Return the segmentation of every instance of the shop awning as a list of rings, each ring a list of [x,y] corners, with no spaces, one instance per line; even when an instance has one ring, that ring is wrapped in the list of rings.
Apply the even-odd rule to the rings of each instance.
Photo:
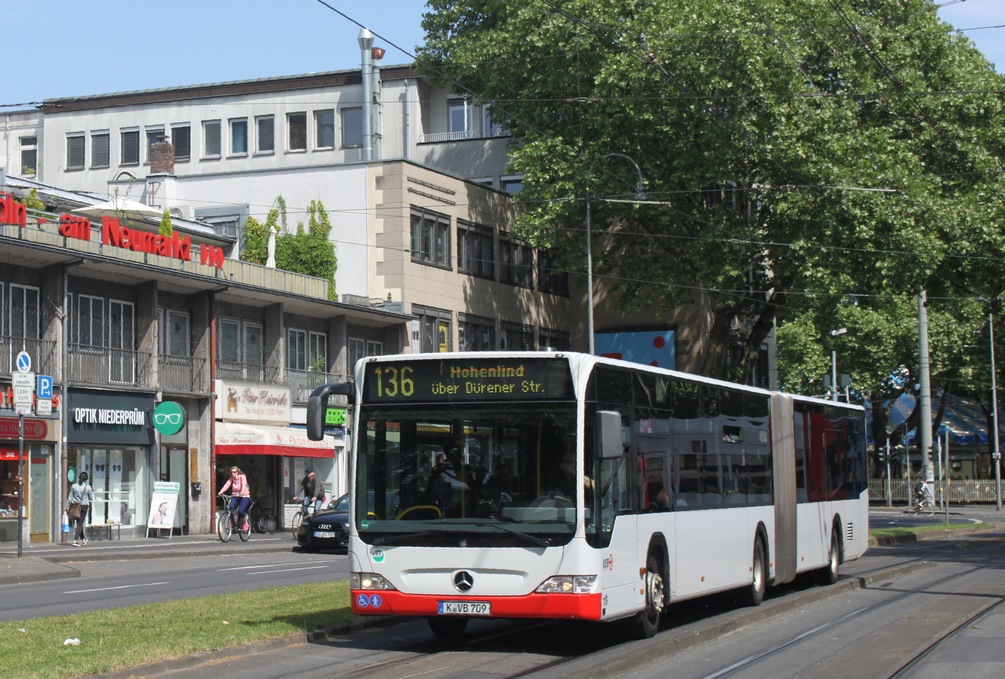
[[[331,436],[327,436],[321,441],[313,441],[308,438],[305,429],[291,428],[231,422],[216,422],[215,447],[217,455],[271,455],[320,458],[333,458],[336,446],[341,447],[342,443]]]

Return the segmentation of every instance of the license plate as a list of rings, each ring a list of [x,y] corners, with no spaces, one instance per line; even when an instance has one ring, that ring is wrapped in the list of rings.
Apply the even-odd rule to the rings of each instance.
[[[313,535],[316,538],[329,539],[333,539],[336,537],[336,533],[332,531],[314,531]]]
[[[491,616],[491,602],[448,601],[438,601],[438,615]]]

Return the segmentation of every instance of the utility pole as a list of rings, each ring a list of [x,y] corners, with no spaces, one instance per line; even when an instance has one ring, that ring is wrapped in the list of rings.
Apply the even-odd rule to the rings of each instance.
[[[930,366],[928,332],[928,323],[926,301],[926,290],[921,290],[918,296],[919,350],[919,383],[920,387],[918,437],[919,449],[923,467],[922,477],[926,484],[932,484],[934,480],[934,474],[932,458],[932,412],[930,378]]]

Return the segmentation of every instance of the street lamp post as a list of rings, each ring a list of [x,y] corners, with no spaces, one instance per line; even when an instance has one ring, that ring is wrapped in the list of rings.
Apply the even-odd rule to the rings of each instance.
[[[995,473],[996,501],[996,510],[1000,511],[1002,506],[1000,468],[1000,452],[998,412],[996,381],[996,372],[993,315],[993,311],[989,311],[989,325],[991,372],[992,404],[993,412],[992,416],[994,433],[993,456],[993,461]]]
[[[587,179],[586,209],[587,271],[588,303],[588,333],[589,351],[590,355],[595,355],[594,324],[594,306],[592,248],[591,211],[590,179],[595,165],[598,160],[616,157],[626,160],[632,164],[638,175],[638,181],[633,199],[646,202],[649,198],[646,192],[642,175],[639,165],[630,157],[622,153],[610,152],[590,163]]]
[[[838,401],[838,378],[836,356],[836,347],[832,347],[832,397],[832,401]],[[836,337],[845,334],[848,330],[843,327],[842,328],[831,330],[830,333],[832,337]]]
[[[990,356],[991,366],[992,411],[993,441],[993,461],[995,476],[996,511],[1000,511],[1002,506],[1001,487],[1000,458],[1001,458],[996,381],[996,368],[993,309],[989,309],[988,317],[989,321]],[[978,301],[991,304],[991,301],[983,297],[977,297]]]

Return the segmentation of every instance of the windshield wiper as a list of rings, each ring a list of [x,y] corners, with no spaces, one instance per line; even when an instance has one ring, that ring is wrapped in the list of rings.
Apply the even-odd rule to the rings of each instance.
[[[429,530],[427,531],[400,533],[387,536],[375,537],[372,542],[373,545],[390,545],[403,540],[406,542],[416,538],[420,538],[444,534],[443,530]]]
[[[520,531],[504,524],[486,522],[473,521],[465,522],[476,526],[494,528],[517,536],[532,544],[539,546],[548,547],[552,544],[550,539],[540,537]]]

